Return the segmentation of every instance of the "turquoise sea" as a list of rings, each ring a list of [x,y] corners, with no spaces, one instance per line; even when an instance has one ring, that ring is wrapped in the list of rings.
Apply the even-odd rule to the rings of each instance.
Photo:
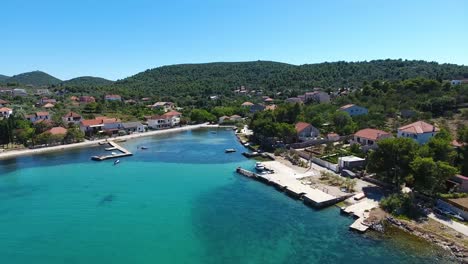
[[[243,150],[232,132],[220,129],[216,134],[204,129],[134,140],[121,143],[136,155],[121,159],[121,163],[115,167],[112,161],[94,162],[89,157],[105,152],[102,146],[52,154],[23,157],[0,162],[0,263],[172,263],[408,263],[450,263],[445,253],[427,243],[405,236],[389,239],[371,233],[363,235],[352,232],[347,228],[354,220],[340,214],[336,207],[314,210],[264,184],[250,180],[233,172],[237,166],[252,167],[254,163],[246,159],[240,154]],[[223,149],[237,147],[238,153],[225,154]],[[138,149],[148,145],[148,150]]]

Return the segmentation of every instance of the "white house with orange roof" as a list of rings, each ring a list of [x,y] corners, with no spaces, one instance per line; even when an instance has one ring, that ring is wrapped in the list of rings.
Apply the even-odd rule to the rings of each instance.
[[[351,116],[367,115],[368,113],[368,109],[357,105],[352,104],[348,104],[339,108],[339,111],[343,111],[348,113]]]
[[[426,143],[434,136],[439,132],[439,128],[423,121],[418,121],[398,128],[398,131],[397,136],[400,137],[404,137],[411,138],[418,142],[419,144],[423,144]]]
[[[75,124],[79,124],[82,120],[82,116],[76,113],[71,111],[72,112],[69,112],[63,116],[62,117],[63,122],[66,124],[72,123]]]
[[[295,124],[295,128],[297,135],[300,140],[305,140],[313,137],[317,137],[320,133],[319,130],[310,124],[305,122],[299,122]]]
[[[176,111],[171,111],[161,115],[155,115],[149,118],[147,122],[149,127],[153,129],[163,129],[172,127],[177,126],[180,124],[180,119],[182,115],[182,114]]]
[[[13,111],[11,108],[3,107],[1,107],[0,110],[0,116],[7,118],[11,117],[9,116],[12,115]]]
[[[360,144],[363,148],[364,151],[377,148],[377,143],[379,140],[392,137],[392,134],[388,132],[381,130],[369,128],[368,128],[357,131],[354,135],[354,137],[351,143],[354,144]]]

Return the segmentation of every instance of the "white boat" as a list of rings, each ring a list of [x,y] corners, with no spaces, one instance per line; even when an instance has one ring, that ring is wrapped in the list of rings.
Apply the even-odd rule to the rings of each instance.
[[[144,150],[148,149],[148,147],[144,146],[142,146],[141,149]]]
[[[114,160],[114,165],[116,165],[120,163],[120,160],[116,160],[115,162]]]
[[[236,149],[231,148],[229,149],[225,149],[225,153],[229,153],[236,152]]]
[[[111,152],[112,155],[117,155],[117,153],[115,152]]]
[[[259,171],[261,171],[265,170],[265,166],[261,163],[260,162],[256,162],[256,164],[255,169]]]

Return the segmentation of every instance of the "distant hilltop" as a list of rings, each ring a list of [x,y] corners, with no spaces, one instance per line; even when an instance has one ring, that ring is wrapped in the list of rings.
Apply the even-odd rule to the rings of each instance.
[[[98,77],[87,76],[74,78],[69,80],[63,81],[47,73],[40,71],[34,71],[30,72],[23,73],[9,77],[10,76],[0,75],[0,83],[15,83],[21,85],[28,85],[36,87],[45,86],[59,85],[72,86],[97,86],[108,85],[113,83],[113,81]]]

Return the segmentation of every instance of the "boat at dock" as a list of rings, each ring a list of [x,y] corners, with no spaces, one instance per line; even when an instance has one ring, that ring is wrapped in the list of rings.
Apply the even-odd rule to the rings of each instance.
[[[231,153],[236,152],[236,149],[230,148],[229,149],[225,149],[225,153]]]
[[[265,170],[265,166],[260,162],[256,162],[255,170],[256,169],[258,171],[263,171]]]

